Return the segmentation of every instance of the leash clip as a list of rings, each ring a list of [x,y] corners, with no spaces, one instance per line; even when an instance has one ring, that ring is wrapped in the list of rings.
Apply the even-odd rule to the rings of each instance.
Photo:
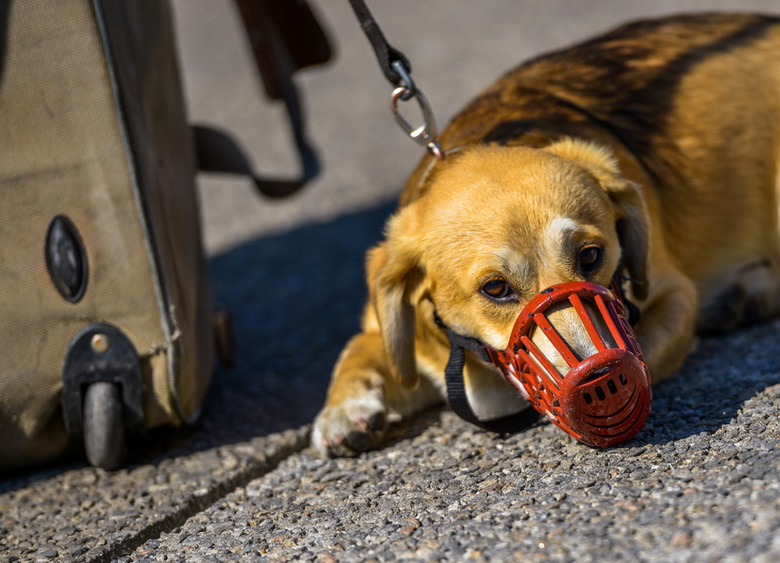
[[[393,68],[401,77],[401,85],[395,88],[391,96],[391,110],[399,125],[409,136],[419,144],[424,146],[438,159],[444,159],[444,153],[438,140],[438,131],[433,111],[422,91],[417,88],[406,68],[401,61],[396,61],[391,64]],[[423,115],[423,124],[416,128],[409,123],[399,112],[398,100],[407,101],[413,98],[416,99]]]

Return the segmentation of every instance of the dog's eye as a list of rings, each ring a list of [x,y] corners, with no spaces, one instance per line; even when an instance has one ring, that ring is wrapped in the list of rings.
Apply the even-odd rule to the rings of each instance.
[[[587,246],[580,251],[579,258],[579,267],[583,274],[587,274],[592,272],[597,269],[601,262],[602,258],[602,248],[595,246]]]
[[[494,278],[484,284],[481,289],[482,293],[492,299],[501,301],[509,299],[515,296],[515,292],[511,285],[506,280],[499,278]]]

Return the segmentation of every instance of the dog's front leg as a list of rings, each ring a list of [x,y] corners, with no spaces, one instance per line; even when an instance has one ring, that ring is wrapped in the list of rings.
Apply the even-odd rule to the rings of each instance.
[[[656,384],[670,376],[681,367],[695,343],[695,328],[698,305],[697,293],[693,282],[675,270],[666,272],[664,276],[658,276],[653,284],[651,294],[642,309],[642,314],[635,331],[643,352],[653,384]]]
[[[312,435],[312,446],[323,454],[333,456],[353,455],[376,447],[383,439],[389,422],[413,415],[442,400],[441,395],[425,377],[421,378],[418,386],[413,389],[405,389],[390,372],[380,332],[363,332],[352,338],[345,348],[335,367],[324,407],[315,419]]]

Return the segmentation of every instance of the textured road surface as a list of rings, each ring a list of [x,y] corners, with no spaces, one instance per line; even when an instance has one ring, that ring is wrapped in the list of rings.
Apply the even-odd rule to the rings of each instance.
[[[322,403],[330,369],[344,343],[356,329],[364,295],[363,252],[381,236],[382,225],[421,150],[398,131],[387,110],[389,91],[345,0],[315,1],[338,51],[332,65],[301,74],[311,133],[323,157],[326,172],[304,193],[282,203],[259,199],[244,179],[201,177],[200,188],[216,298],[232,309],[238,335],[238,363],[233,371],[218,370],[200,421],[192,429],[155,431],[148,449],[127,469],[112,473],[86,467],[80,458],[0,477],[0,561],[280,561],[505,560],[780,561],[780,462],[777,446],[780,439],[780,321],[704,341],[677,377],[656,389],[649,425],[633,442],[604,452],[579,445],[546,422],[505,439],[472,428],[446,411],[435,411],[394,430],[386,448],[354,459],[320,460],[306,450],[308,425]],[[738,8],[780,13],[776,1],[645,1],[377,0],[370,3],[390,40],[413,60],[415,79],[431,101],[442,123],[484,86],[523,58],[582,39],[624,20],[678,11]],[[257,82],[233,6],[226,0],[175,0],[180,49],[192,120],[230,130],[247,146],[259,170],[282,175],[295,167],[281,108],[266,101]]]

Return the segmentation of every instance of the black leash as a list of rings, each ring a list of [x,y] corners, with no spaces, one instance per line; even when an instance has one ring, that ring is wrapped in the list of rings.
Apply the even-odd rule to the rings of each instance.
[[[378,24],[369,10],[364,0],[349,0],[365,34],[374,50],[381,69],[388,81],[395,87],[405,86],[413,92],[414,84],[404,83],[404,76],[393,67],[399,63],[403,66],[407,75],[411,75],[411,64],[404,54],[390,45]]]
[[[364,0],[349,0],[360,24],[375,53],[381,69],[387,80],[393,85],[394,89],[391,98],[391,110],[401,128],[414,140],[425,147],[435,156],[440,159],[444,158],[444,154],[439,143],[435,118],[431,107],[424,95],[414,82],[411,76],[411,64],[406,56],[400,51],[389,44],[381,29],[368,8]],[[398,109],[398,100],[407,101],[414,98],[418,103],[423,114],[423,124],[418,127],[412,126],[400,113]]]

